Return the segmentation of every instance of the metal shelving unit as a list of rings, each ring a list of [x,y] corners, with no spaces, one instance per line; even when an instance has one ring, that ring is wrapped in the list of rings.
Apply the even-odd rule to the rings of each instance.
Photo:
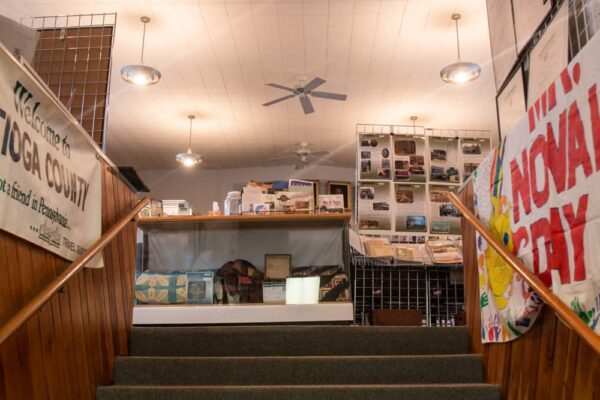
[[[392,258],[373,258],[360,255],[353,251],[351,259],[351,271],[353,282],[353,291],[355,318],[357,324],[366,325],[370,324],[370,316],[373,309],[400,309],[421,310],[423,315],[422,326],[454,326],[460,323],[458,315],[464,311],[465,298],[461,264],[435,265],[427,265],[415,263],[398,263]]]

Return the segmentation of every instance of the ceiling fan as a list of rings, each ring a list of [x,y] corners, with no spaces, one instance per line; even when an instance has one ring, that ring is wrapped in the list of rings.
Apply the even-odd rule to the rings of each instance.
[[[298,96],[304,112],[306,114],[313,113],[314,109],[309,96],[320,98],[345,101],[348,95],[313,90],[326,82],[325,80],[318,77],[315,78],[302,87],[302,83],[306,81],[306,76],[299,77],[299,87],[293,88],[273,83],[268,83],[265,85],[291,92],[293,93],[268,102],[263,104],[263,106],[269,106],[293,97]]]
[[[330,154],[328,151],[322,151],[314,152],[308,148],[309,144],[308,142],[302,142],[297,145],[301,146],[296,150],[288,153],[286,157],[270,159],[266,162],[270,165],[289,165],[294,164],[296,170],[302,169],[306,166],[313,161],[321,158]]]

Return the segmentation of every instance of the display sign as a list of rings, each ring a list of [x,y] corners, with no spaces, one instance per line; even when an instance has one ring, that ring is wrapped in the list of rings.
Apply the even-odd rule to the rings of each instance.
[[[32,78],[27,74],[21,65],[0,45],[0,228],[44,248],[69,260],[74,260],[88,249],[101,235],[101,165],[96,156],[96,150],[86,137],[82,128],[55,104],[53,98]]]
[[[475,202],[477,215],[497,239],[522,260],[525,265],[587,324],[600,334],[600,258],[596,255],[600,236],[600,110],[598,98],[598,89],[600,85],[600,37],[595,37],[528,109],[528,113],[504,139],[497,151],[489,156],[474,173]],[[480,276],[480,301],[482,317],[482,341],[487,342],[504,342],[517,338],[529,329],[539,314],[541,301],[522,279],[479,235],[477,245]]]

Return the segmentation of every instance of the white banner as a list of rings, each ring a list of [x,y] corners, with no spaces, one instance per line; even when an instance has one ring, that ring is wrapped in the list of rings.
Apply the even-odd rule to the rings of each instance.
[[[482,163],[474,175],[476,213],[495,237],[522,260],[525,265],[586,323],[596,332],[600,333],[600,259],[597,252],[600,245],[600,112],[598,96],[600,84],[600,35],[596,35],[530,107],[527,114],[504,139],[498,150]],[[482,316],[482,338],[484,342],[502,342],[511,340],[521,335],[529,329],[539,314],[541,301],[522,280],[479,236],[477,240],[480,280],[480,301]]]
[[[85,136],[85,131],[68,115],[60,109],[38,83],[27,74],[21,65],[0,46],[0,228],[44,248],[69,260],[74,260],[101,236],[101,164],[97,158],[95,149]]]

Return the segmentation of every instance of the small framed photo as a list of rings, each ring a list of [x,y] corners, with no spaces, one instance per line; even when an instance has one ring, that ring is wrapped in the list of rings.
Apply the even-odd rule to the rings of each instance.
[[[327,181],[327,194],[333,195],[338,194],[343,195],[344,201],[344,209],[349,210],[353,209],[353,187],[352,183],[348,182],[343,182]]]
[[[280,280],[285,279],[289,277],[291,273],[291,254],[265,254],[265,280]]]

